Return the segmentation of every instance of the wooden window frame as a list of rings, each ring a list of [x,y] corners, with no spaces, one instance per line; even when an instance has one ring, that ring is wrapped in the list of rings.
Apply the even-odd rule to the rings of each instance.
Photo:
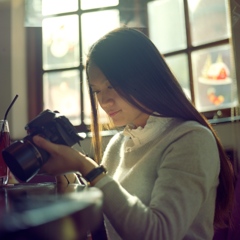
[[[43,109],[43,83],[42,77],[44,72],[50,72],[48,71],[43,71],[42,66],[42,27],[27,27],[26,30],[27,61],[28,94],[28,116],[29,120],[30,120],[37,116]],[[183,50],[171,52],[164,54],[165,57],[172,56],[178,54],[183,53],[187,54],[189,67],[190,86],[191,94],[192,99],[194,99],[193,82],[193,77],[191,57],[191,53],[196,50],[203,49],[215,46],[220,46],[226,44],[230,44],[230,39],[228,38],[195,47],[191,46],[190,24],[188,11],[187,0],[183,0],[184,4],[185,17],[187,40],[187,48]],[[114,7],[110,7],[104,8],[101,10],[108,9],[120,9],[118,10],[129,8],[130,10],[130,15],[136,16],[147,12],[147,3],[150,0],[135,0],[130,4],[128,1],[124,6],[121,0],[119,5]],[[227,108],[229,109],[222,109],[211,111],[206,112],[202,112],[208,119],[225,118],[230,118],[233,114],[233,109]],[[89,126],[85,125],[81,120],[82,124],[80,126],[76,126],[77,130],[83,132],[89,132]],[[74,68],[62,69],[65,70],[78,69],[80,73],[81,80],[83,76],[84,66],[80,64],[79,68]],[[81,45],[81,23],[79,27],[80,36],[80,40],[79,44]],[[83,110],[83,101],[82,92],[81,93],[81,107]],[[143,29],[144,33],[148,36],[148,28]],[[85,12],[97,11],[96,9],[92,9],[84,11]],[[144,16],[144,21],[147,26],[147,16]],[[63,16],[69,14],[57,14],[56,16]],[[84,12],[80,10],[78,12],[79,16]],[[61,69],[57,69],[53,71],[58,71]],[[81,114],[81,118],[83,118],[83,114]],[[80,57],[82,54],[80,51]],[[80,90],[82,91],[82,86]],[[79,49],[81,50],[81,46]]]

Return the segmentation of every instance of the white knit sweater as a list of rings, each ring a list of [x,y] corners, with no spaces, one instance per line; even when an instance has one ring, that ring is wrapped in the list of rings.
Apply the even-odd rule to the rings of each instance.
[[[104,199],[103,211],[106,217],[106,227],[110,240],[125,239],[138,240],[142,239],[151,240],[173,240],[182,239],[207,240],[213,238],[213,223],[216,193],[220,168],[219,156],[215,139],[210,131],[198,123],[193,121],[184,122],[178,119],[151,117],[144,128],[131,129],[128,125],[123,131],[116,134],[110,141],[105,151],[102,163],[108,168],[108,174],[95,185],[103,191]]]

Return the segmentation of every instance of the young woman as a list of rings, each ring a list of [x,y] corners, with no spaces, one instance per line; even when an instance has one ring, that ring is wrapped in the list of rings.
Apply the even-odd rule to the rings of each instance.
[[[53,144],[39,137],[34,138],[35,143],[50,153],[51,157],[42,170],[48,174],[59,175],[68,172],[79,172],[89,181],[91,185],[101,189],[104,195],[104,203],[103,208],[107,232],[110,239],[203,239],[212,239],[214,232],[214,227],[222,227],[228,220],[229,214],[233,197],[233,177],[231,166],[218,138],[209,124],[205,119],[193,106],[185,95],[160,53],[151,41],[140,31],[123,27],[109,33],[96,42],[90,50],[87,63],[87,73],[91,96],[93,141],[95,149],[95,161],[69,147]],[[101,153],[100,130],[97,114],[99,103],[116,127],[124,127],[123,131],[119,131],[110,141],[105,150],[102,157]],[[98,164],[100,163],[106,167],[107,173]]]

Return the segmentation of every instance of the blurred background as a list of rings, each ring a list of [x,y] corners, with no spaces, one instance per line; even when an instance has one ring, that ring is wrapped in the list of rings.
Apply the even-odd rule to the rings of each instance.
[[[79,131],[87,134],[87,138],[82,142],[86,152],[91,154],[91,137],[89,133],[90,115],[90,108],[85,69],[86,56],[91,45],[102,36],[111,30],[120,26],[125,26],[137,28],[147,35],[155,44],[166,60],[182,87],[188,98],[194,103],[198,110],[206,116],[219,134],[225,148],[238,170],[240,153],[239,138],[240,129],[239,120],[240,55],[239,37],[240,21],[240,0],[235,0],[109,0],[0,0],[0,112],[2,120],[10,103],[17,93],[19,96],[8,116],[12,140],[23,138],[26,134],[23,126],[45,109],[57,110],[71,121]],[[105,145],[114,132],[103,131]],[[104,124],[108,119],[101,110],[101,120]]]

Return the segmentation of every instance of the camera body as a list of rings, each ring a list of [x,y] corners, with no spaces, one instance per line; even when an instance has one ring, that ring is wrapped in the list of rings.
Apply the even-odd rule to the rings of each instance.
[[[80,141],[84,139],[79,136],[75,128],[71,123],[65,116],[61,115],[56,111],[50,111],[48,109],[42,112],[25,126],[25,130],[27,131],[27,136],[20,140],[14,142],[9,146],[2,151],[3,158],[10,170],[19,180],[24,181],[28,181],[37,174],[40,169],[47,161],[50,155],[44,150],[35,145],[32,139],[34,135],[40,135],[45,138],[54,143],[59,144],[70,146],[70,147],[77,143],[80,144]]]

